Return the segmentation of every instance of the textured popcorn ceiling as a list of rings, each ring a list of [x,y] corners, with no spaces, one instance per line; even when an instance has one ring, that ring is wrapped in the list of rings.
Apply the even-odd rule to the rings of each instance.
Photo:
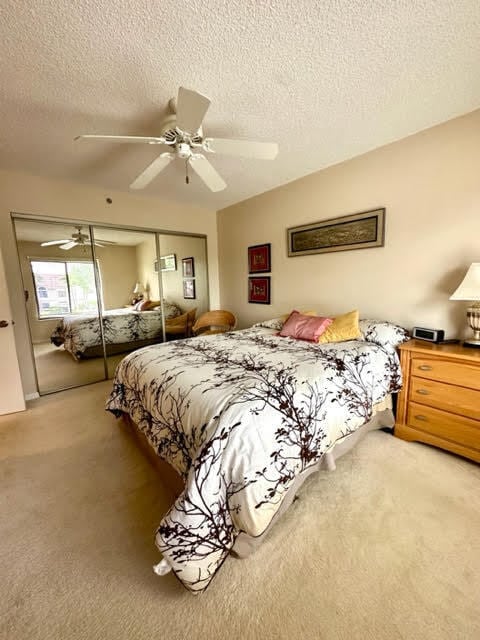
[[[128,185],[157,154],[159,148],[72,141],[79,133],[156,134],[167,104],[180,84],[203,92],[213,100],[204,124],[205,134],[280,142],[280,154],[274,162],[220,156],[209,156],[228,184],[227,190],[213,195],[194,175],[189,186],[184,183],[182,162],[176,161],[143,192],[218,209],[325,167],[480,107],[480,0],[233,0],[224,2],[208,0],[2,0],[0,7],[0,167],[95,184],[108,189],[128,190]]]

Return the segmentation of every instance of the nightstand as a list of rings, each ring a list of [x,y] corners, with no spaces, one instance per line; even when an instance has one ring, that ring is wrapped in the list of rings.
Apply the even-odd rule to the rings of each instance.
[[[411,441],[418,441],[437,446],[473,460],[480,462],[480,350],[467,348],[457,344],[448,344],[442,345],[416,340],[411,340],[399,347],[403,378],[403,388],[398,397],[397,415],[394,433],[397,437]]]

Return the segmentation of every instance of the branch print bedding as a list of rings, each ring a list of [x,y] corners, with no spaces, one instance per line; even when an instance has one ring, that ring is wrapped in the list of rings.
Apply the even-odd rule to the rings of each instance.
[[[162,520],[156,534],[156,544],[186,588],[194,593],[206,588],[228,554],[240,531],[256,537],[266,530],[295,477],[313,464],[339,439],[353,432],[371,418],[373,405],[401,388],[401,372],[396,352],[362,340],[321,345],[277,336],[274,329],[254,327],[246,330],[152,346],[136,351],[125,358],[118,367],[106,408],[117,416],[127,413],[139,427],[159,456],[171,464],[184,479],[186,488]]]
[[[103,311],[103,326],[106,344],[121,344],[141,340],[148,340],[162,337],[162,310],[142,311],[136,311],[128,308]],[[100,323],[97,315],[70,315],[61,319],[51,335],[51,342],[58,347],[63,344],[65,349],[77,358],[81,358],[85,352],[87,348],[101,345]],[[166,320],[180,315],[181,311],[176,305],[164,304]]]

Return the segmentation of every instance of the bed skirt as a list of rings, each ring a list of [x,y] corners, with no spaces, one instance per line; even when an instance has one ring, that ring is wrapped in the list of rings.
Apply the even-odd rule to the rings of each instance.
[[[394,426],[395,420],[392,409],[392,396],[388,395],[384,400],[373,407],[373,414],[371,420],[351,434],[337,441],[330,450],[326,451],[318,462],[310,467],[296,478],[285,495],[281,506],[266,529],[260,536],[254,537],[242,532],[237,537],[231,552],[235,557],[244,558],[252,554],[262,542],[276,522],[292,503],[298,491],[308,477],[312,474],[323,469],[331,471],[335,469],[335,461],[350,450],[370,431]],[[183,481],[176,471],[165,461],[159,458],[145,436],[127,414],[123,414],[123,421],[135,438],[144,453],[160,474],[165,487],[170,494],[173,502],[183,492]]]

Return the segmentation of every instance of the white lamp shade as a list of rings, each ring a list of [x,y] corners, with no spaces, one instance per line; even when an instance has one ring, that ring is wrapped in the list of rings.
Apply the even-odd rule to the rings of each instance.
[[[133,291],[135,294],[141,293],[142,289],[142,287],[140,283],[136,283],[135,287]]]
[[[450,296],[450,300],[458,300],[475,301],[480,300],[480,263],[472,263],[467,272],[463,280],[454,293]]]

